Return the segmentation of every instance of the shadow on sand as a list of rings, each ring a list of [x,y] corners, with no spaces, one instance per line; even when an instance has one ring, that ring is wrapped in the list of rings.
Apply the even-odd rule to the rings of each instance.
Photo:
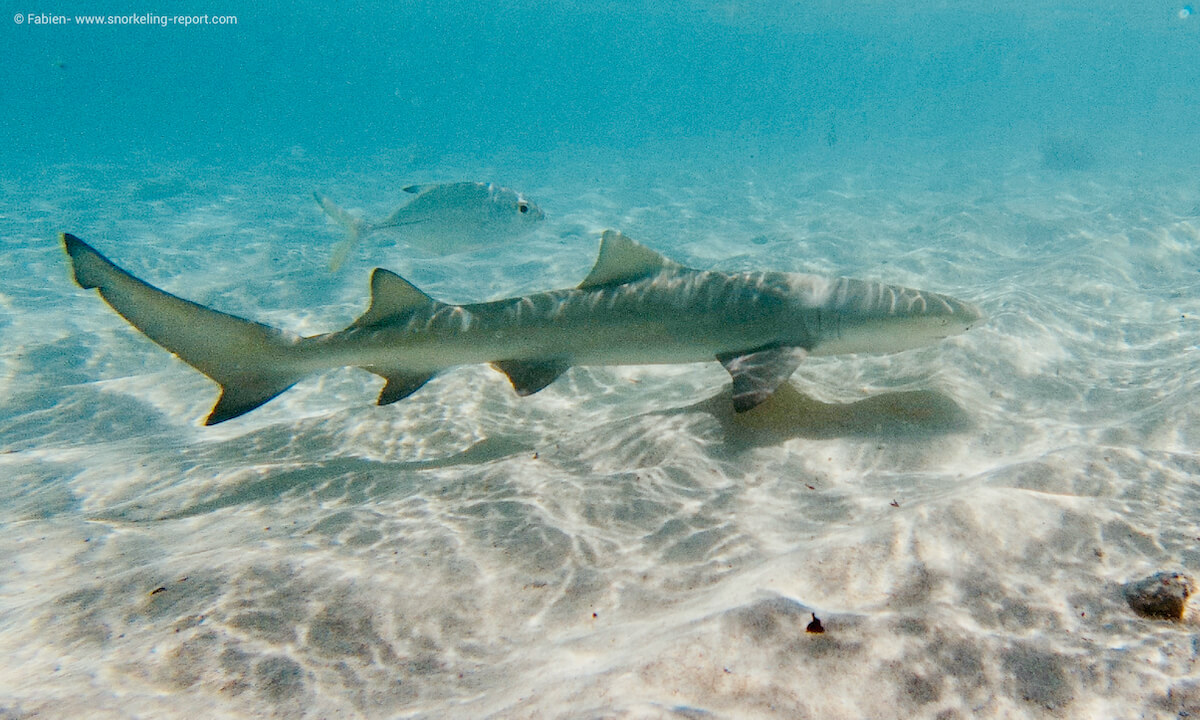
[[[966,431],[973,425],[965,411],[949,396],[930,390],[887,392],[858,401],[844,404],[821,402],[802,393],[786,382],[766,401],[754,409],[740,414],[734,413],[729,389],[692,406],[670,412],[706,412],[716,418],[723,430],[726,443],[733,449],[774,445],[793,438],[822,439],[853,437],[886,440],[907,440],[924,439]]]
[[[229,507],[258,504],[267,505],[291,494],[307,494],[348,498],[356,502],[367,503],[397,494],[416,493],[420,482],[414,471],[442,468],[464,465],[479,465],[519,453],[531,451],[531,447],[507,437],[495,437],[482,440],[451,456],[424,461],[402,462],[383,462],[353,457],[335,458],[300,467],[267,472],[265,476],[217,488],[214,492],[171,512],[163,513],[142,509],[140,503],[127,504],[90,516],[91,520],[132,521],[181,519],[209,513]]]
[[[778,444],[793,438],[821,439],[860,438],[894,442],[920,440],[961,432],[973,426],[969,416],[948,396],[932,391],[887,392],[855,402],[843,404],[820,402],[785,383],[772,397],[751,411],[734,414],[729,388],[692,406],[657,412],[650,415],[709,414],[719,422],[726,448],[735,451]],[[340,496],[365,503],[387,496],[417,492],[420,481],[417,471],[458,466],[476,466],[532,450],[532,444],[498,435],[479,442],[449,457],[417,462],[383,462],[346,457],[327,460],[298,468],[288,468],[218,489],[165,514],[135,503],[113,508],[92,518],[125,521],[181,519],[236,506],[273,503],[282,497],[298,493]]]

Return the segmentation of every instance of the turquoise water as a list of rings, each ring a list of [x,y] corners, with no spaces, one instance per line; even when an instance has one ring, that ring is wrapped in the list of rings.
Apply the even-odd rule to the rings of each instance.
[[[1178,3],[1040,5],[728,4],[652,7],[568,3],[329,8],[211,7],[237,24],[102,27],[6,20],[0,162],[0,333],[0,717],[307,717],[820,717],[1156,717],[1200,712],[1194,617],[1177,624],[1133,616],[1120,588],[1161,569],[1197,574],[1200,296],[1199,20]],[[74,232],[136,275],[194,301],[306,335],[341,329],[366,308],[369,269],[387,266],[439,300],[473,302],[575,285],[586,276],[603,229],[614,228],[691,267],[848,275],[943,292],[981,305],[989,322],[938,345],[903,353],[808,359],[762,413],[732,415],[728,374],[717,364],[573,369],[538,395],[518,399],[502,375],[481,365],[451,369],[399,404],[375,408],[379,378],[351,368],[314,375],[258,410],[216,427],[202,427],[217,386],[134,332],[93,293],[73,284],[57,233]],[[326,267],[340,234],[311,199],[318,188],[368,218],[386,217],[415,182],[495,181],[531,196],[548,216],[531,234],[476,252],[434,257],[408,252],[400,236],[371,236],[337,275]],[[85,12],[167,14],[166,9],[122,6]],[[13,9],[73,17],[78,7]],[[827,632],[805,632],[814,612]]]

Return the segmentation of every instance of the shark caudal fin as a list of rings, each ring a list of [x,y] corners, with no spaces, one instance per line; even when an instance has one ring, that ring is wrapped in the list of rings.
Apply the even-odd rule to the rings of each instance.
[[[369,231],[367,224],[362,220],[355,217],[340,207],[327,197],[318,192],[314,192],[314,198],[323,211],[340,226],[344,229],[346,237],[335,246],[329,265],[332,272],[338,271],[348,258],[351,251],[355,248],[363,234]]]
[[[86,243],[73,235],[63,234],[61,239],[72,264],[75,281],[84,289],[97,289],[105,301],[131,324],[152,340],[221,385],[222,394],[204,424],[211,425],[234,418],[258,407],[294,385],[305,373],[292,369],[296,337],[278,329],[222,313],[164,292],[134,277],[112,263]]]

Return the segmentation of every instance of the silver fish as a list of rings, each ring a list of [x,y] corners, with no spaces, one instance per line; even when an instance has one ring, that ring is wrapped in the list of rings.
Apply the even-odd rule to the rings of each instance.
[[[772,272],[728,273],[688,269],[614,231],[606,231],[595,266],[578,287],[476,304],[454,305],[436,301],[394,273],[379,268],[372,273],[370,309],[344,330],[304,338],[172,296],[126,273],[74,235],[61,236],[79,286],[98,289],[102,299],[145,335],[218,383],[223,392],[204,424],[220,423],[259,407],[311,373],[344,366],[362,367],[386,380],[377,402],[382,405],[406,398],[443,370],[462,364],[488,363],[507,375],[519,396],[540,391],[573,365],[622,365],[719,361],[732,376],[734,410],[742,412],[762,402],[789,377],[805,356],[860,352],[892,352],[926,345],[970,329],[985,317],[974,305],[940,294],[858,280]]]
[[[347,236],[335,247],[330,263],[331,270],[336,271],[343,265],[350,253],[362,238],[377,231],[392,229],[400,230],[407,245],[435,255],[446,255],[501,243],[523,235],[545,218],[544,212],[535,204],[514,190],[492,184],[462,182],[446,184],[414,185],[402,189],[416,196],[383,220],[371,222],[355,217],[318,192],[313,195],[324,212],[345,230]]]

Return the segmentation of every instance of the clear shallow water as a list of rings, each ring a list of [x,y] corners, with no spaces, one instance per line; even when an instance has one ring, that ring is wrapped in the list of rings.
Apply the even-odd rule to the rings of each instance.
[[[404,140],[333,148],[297,134],[276,150],[230,154],[183,138],[136,155],[60,156],[51,122],[41,163],[29,149],[9,153],[0,218],[4,347],[0,357],[0,648],[3,709],[9,716],[179,716],[203,706],[219,717],[854,717],[1167,716],[1197,709],[1195,627],[1139,620],[1126,609],[1119,585],[1165,568],[1197,572],[1196,344],[1200,335],[1200,185],[1184,118],[1170,132],[1146,133],[1177,100],[1169,76],[1151,112],[1103,120],[1067,102],[1050,127],[1021,116],[900,130],[872,116],[850,126],[779,129],[777,107],[737,106],[741,118],[681,127],[665,103],[637,138],[609,138],[599,121],[567,124],[547,108],[577,107],[560,98],[526,110],[567,139],[469,148],[451,130]],[[306,334],[341,328],[365,308],[368,268],[391,267],[439,299],[473,301],[577,284],[594,260],[598,230],[612,226],[692,267],[838,273],[942,291],[981,304],[990,320],[962,337],[907,354],[810,359],[767,407],[736,419],[729,410],[728,377],[718,365],[574,370],[533,398],[517,398],[501,375],[481,366],[453,369],[398,405],[372,407],[379,380],[353,369],[316,375],[247,417],[209,429],[198,425],[217,396],[214,385],[138,335],[91,293],[71,284],[56,233],[73,231],[134,273],[189,299]],[[547,223],[517,246],[418,261],[378,236],[337,276],[324,269],[337,235],[310,198],[316,186],[373,216],[387,214],[410,182],[480,178],[520,188],[548,211]],[[944,13],[946,27],[898,44],[900,59],[942,45],[970,14]],[[1049,142],[1067,126],[1092,158],[1063,168]],[[766,11],[732,24],[762,39],[782,20]],[[853,11],[830,23],[832,31],[876,37]],[[1012,22],[1042,30],[1065,16],[1028,11]],[[1005,85],[983,77],[979,91],[1017,86],[1027,71],[1013,70]],[[732,23],[719,13],[696,29],[702,37]],[[680,18],[651,15],[651,30],[679,29]],[[785,75],[782,59],[762,54],[760,67]],[[1107,85],[1069,80],[1107,100]],[[234,118],[252,116],[234,97],[226,106]],[[133,124],[117,137],[144,145]],[[814,612],[828,632],[805,633]],[[500,115],[520,127],[516,102]],[[629,97],[648,100],[658,80]],[[335,122],[312,107],[313,125]]]

